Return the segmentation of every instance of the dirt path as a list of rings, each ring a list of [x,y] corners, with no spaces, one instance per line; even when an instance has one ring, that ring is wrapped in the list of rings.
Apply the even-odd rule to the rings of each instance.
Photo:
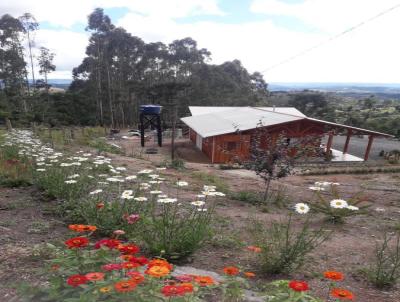
[[[53,243],[63,239],[66,231],[65,226],[51,215],[46,215],[46,213],[50,214],[54,208],[54,204],[50,202],[44,202],[43,199],[35,189],[29,187],[12,189],[8,188],[0,188],[0,229],[1,233],[0,240],[0,301],[8,302],[13,301],[19,301],[15,297],[16,292],[15,287],[21,282],[36,282],[38,273],[44,268],[44,261],[48,255],[45,247],[46,243]]]

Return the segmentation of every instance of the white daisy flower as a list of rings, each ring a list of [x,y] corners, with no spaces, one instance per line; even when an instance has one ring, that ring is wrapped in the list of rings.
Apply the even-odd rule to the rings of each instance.
[[[150,195],[151,194],[155,195],[162,194],[162,191],[154,190],[155,191],[150,191]]]
[[[142,170],[136,173],[140,174],[149,174],[153,172],[153,170],[149,169],[144,169],[146,170]]]
[[[296,212],[300,214],[304,214],[308,213],[310,209],[308,205],[304,203],[297,203],[295,206],[295,208]]]
[[[340,199],[335,199],[330,202],[330,206],[333,208],[339,208],[337,209],[347,208],[348,206],[348,205],[347,201]]]
[[[135,175],[131,175],[124,178],[127,180],[132,180],[137,178],[137,176]]]
[[[166,170],[166,167],[158,167],[155,169],[160,171],[161,170]]]
[[[158,199],[157,202],[162,203],[174,203],[178,200],[175,198],[161,198],[163,199]]]
[[[36,171],[41,172],[43,172],[47,170],[43,168],[38,168],[40,169],[36,169]]]
[[[180,181],[176,182],[176,185],[181,187],[186,186],[188,186],[188,182],[184,181]]]
[[[116,168],[114,169],[116,170],[121,171],[125,171],[128,170],[124,167],[118,167]]]
[[[73,184],[78,182],[75,180],[68,180],[66,181],[65,182],[65,183],[69,184]]]
[[[149,200],[145,197],[135,197],[134,200],[139,201],[146,201]]]
[[[132,197],[133,191],[131,190],[127,190],[123,191],[123,192],[121,196],[122,199],[133,199],[134,197],[133,195]]]
[[[191,202],[192,205],[199,207],[203,206],[205,203],[204,201],[198,200],[196,201]]]
[[[357,211],[360,209],[358,207],[351,205],[350,205],[346,208],[353,211]]]
[[[324,191],[326,190],[322,187],[318,186],[310,186],[309,189],[315,191]]]
[[[93,195],[98,194],[104,191],[101,189],[97,189],[93,191],[88,194]]]

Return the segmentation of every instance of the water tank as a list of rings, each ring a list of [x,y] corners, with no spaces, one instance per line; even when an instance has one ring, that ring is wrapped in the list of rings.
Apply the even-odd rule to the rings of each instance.
[[[153,115],[156,114],[160,114],[162,106],[158,105],[141,105],[140,108],[140,113]]]

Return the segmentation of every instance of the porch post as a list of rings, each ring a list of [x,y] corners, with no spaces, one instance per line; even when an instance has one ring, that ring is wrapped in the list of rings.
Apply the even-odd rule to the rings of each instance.
[[[330,153],[333,141],[333,132],[329,132],[329,135],[326,148],[326,153],[328,154]]]
[[[349,144],[352,133],[352,130],[350,129],[348,129],[347,135],[343,151],[343,152],[345,155],[348,151]]]
[[[373,135],[369,135],[369,138],[367,147],[364,158],[364,161],[367,161],[369,157],[370,152],[372,145],[374,137]]]

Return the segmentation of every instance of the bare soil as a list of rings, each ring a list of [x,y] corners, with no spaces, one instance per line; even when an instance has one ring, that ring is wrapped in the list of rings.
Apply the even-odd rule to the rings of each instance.
[[[378,290],[366,281],[360,271],[372,261],[375,245],[381,239],[384,231],[392,231],[400,225],[400,174],[370,174],[365,175],[305,176],[292,176],[273,183],[273,189],[284,191],[286,198],[282,207],[270,206],[267,213],[251,204],[226,198],[220,199],[217,206],[217,220],[215,224],[216,231],[214,237],[187,261],[193,267],[220,272],[225,265],[239,265],[258,274],[254,284],[262,284],[266,281],[279,278],[291,278],[308,280],[313,290],[321,297],[326,297],[327,283],[319,275],[326,270],[337,270],[347,274],[343,286],[353,291],[357,297],[356,301],[369,302],[400,302],[400,287],[389,290]],[[313,261],[305,265],[303,269],[290,276],[263,276],[254,257],[246,250],[246,246],[253,243],[249,228],[250,218],[255,215],[266,224],[285,218],[293,204],[300,202],[309,202],[313,193],[307,188],[316,181],[341,182],[340,191],[344,199],[362,191],[366,202],[371,205],[368,215],[349,218],[344,225],[333,225],[324,221],[323,217],[315,216],[313,222],[314,227],[322,226],[333,231],[332,237],[312,254]],[[14,285],[19,282],[35,280],[39,268],[43,266],[43,257],[32,257],[33,245],[63,239],[65,234],[65,226],[53,216],[47,215],[53,204],[46,200],[32,188],[22,188],[16,189],[0,188],[0,228],[2,234],[0,238],[0,301],[11,301],[15,294]],[[176,178],[188,181],[191,185],[191,190],[186,190],[182,198],[189,198],[195,195],[204,183],[193,172],[217,176],[228,188],[229,192],[250,191],[263,191],[263,181],[252,172],[241,170],[221,170],[212,165],[199,161],[186,164],[186,169],[179,171],[172,169],[167,169],[164,174],[172,181]],[[136,158],[118,155],[110,155],[116,164],[124,165],[132,172],[145,168],[152,168],[169,157],[168,149],[166,148],[155,157]],[[132,150],[132,146],[129,142],[116,142]],[[301,224],[301,218],[297,218],[295,224]],[[126,152],[127,156],[137,155]]]

